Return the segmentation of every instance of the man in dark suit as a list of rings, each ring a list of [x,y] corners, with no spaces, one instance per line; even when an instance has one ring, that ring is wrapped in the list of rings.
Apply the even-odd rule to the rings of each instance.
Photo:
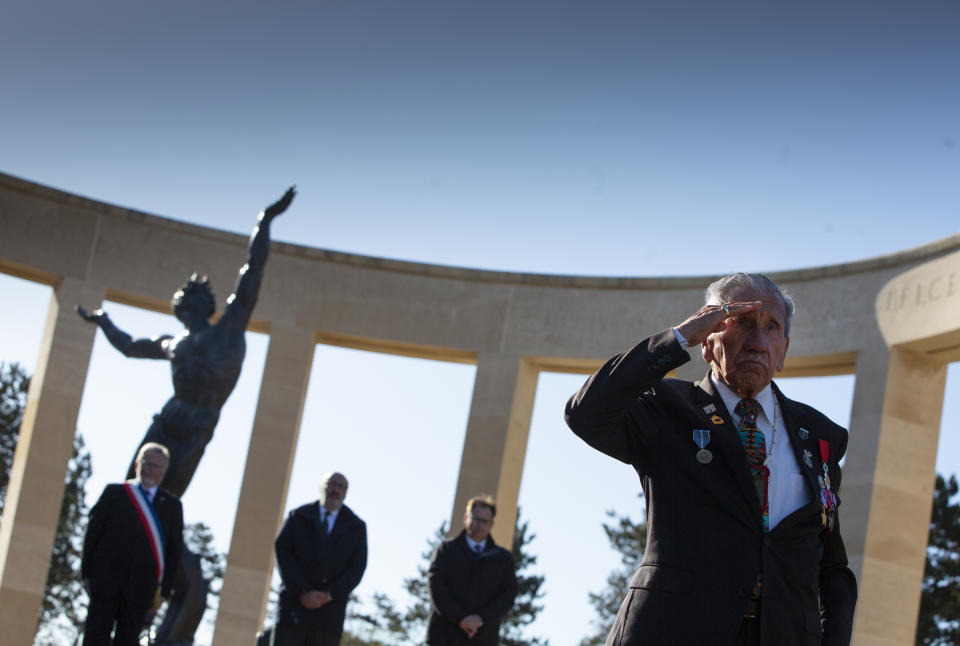
[[[785,398],[771,379],[783,366],[794,308],[792,299],[765,275],[734,273],[708,286],[705,306],[678,326],[650,337],[602,366],[568,402],[565,419],[573,431],[594,448],[634,467],[640,477],[647,504],[648,546],[606,643],[610,645],[663,644],[760,645],[849,644],[857,592],[855,579],[848,567],[838,516],[839,461],[846,450],[847,432],[813,408]],[[686,347],[699,345],[710,370],[699,384],[664,377],[667,373],[689,360]]]
[[[282,582],[279,598],[279,613],[274,639],[275,646],[337,646],[341,638],[349,594],[360,582],[366,566],[367,556],[366,524],[348,507],[343,504],[348,485],[347,479],[340,473],[324,474],[319,500],[300,506],[288,515],[275,542],[276,559]]]
[[[496,509],[491,497],[477,496],[468,501],[464,518],[465,529],[454,538],[443,542],[433,554],[428,574],[429,589],[432,607],[428,625],[427,642],[428,646],[496,646],[499,642],[500,623],[512,606],[517,593],[514,562],[510,551],[496,545],[490,535]]]
[[[169,464],[169,453],[163,445],[147,442],[140,449],[135,460],[136,478],[125,483],[108,485],[91,511],[82,552],[82,580],[90,597],[83,646],[104,646],[111,643],[110,635],[115,625],[114,646],[132,646],[139,643],[139,636],[150,610],[155,610],[161,598],[168,600],[182,551],[183,514],[179,499],[159,487]]]

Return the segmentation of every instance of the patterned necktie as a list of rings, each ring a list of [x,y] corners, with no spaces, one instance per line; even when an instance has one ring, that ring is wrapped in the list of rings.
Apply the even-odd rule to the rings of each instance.
[[[758,428],[756,422],[760,409],[759,402],[751,397],[740,400],[735,408],[734,412],[742,418],[737,430],[746,453],[748,465],[751,471],[761,507],[763,528],[764,532],[769,532],[768,484],[770,471],[763,463],[766,457],[765,438]]]

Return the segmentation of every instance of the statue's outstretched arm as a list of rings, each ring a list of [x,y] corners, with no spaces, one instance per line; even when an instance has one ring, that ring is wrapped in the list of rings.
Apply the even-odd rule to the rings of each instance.
[[[136,358],[167,359],[167,343],[173,337],[166,335],[150,338],[133,339],[129,334],[117,328],[106,313],[101,309],[90,312],[78,304],[75,309],[79,316],[89,322],[97,324],[103,331],[106,337],[113,346],[127,357]]]
[[[295,186],[291,186],[279,200],[266,208],[259,214],[257,225],[252,232],[249,245],[247,262],[241,267],[234,293],[227,299],[227,308],[221,321],[228,325],[236,324],[246,328],[255,305],[270,247],[270,224],[274,218],[280,215],[288,208],[296,194]]]

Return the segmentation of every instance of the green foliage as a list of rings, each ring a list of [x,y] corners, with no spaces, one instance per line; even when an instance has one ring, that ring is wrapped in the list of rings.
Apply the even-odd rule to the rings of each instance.
[[[634,573],[641,563],[646,545],[646,520],[635,522],[628,516],[616,517],[614,510],[609,510],[605,513],[613,521],[602,525],[611,547],[620,555],[621,567],[610,573],[607,578],[606,587],[599,592],[588,593],[589,602],[597,614],[593,622],[596,632],[580,640],[579,646],[603,646],[614,622],[617,612]]]
[[[948,481],[941,475],[937,475],[933,503],[916,640],[917,644],[944,646],[960,642],[960,501],[950,502],[959,492],[956,475],[952,475]]]
[[[6,493],[23,415],[25,408],[29,379],[25,369],[18,363],[7,364],[0,362],[0,517],[2,517]]]
[[[537,557],[526,550],[537,536],[529,532],[529,522],[520,522],[520,512],[518,508],[518,516],[513,540],[512,551],[517,573],[518,593],[514,604],[504,619],[501,631],[501,645],[506,646],[549,646],[549,641],[539,637],[525,637],[526,630],[535,620],[544,607],[539,601],[544,595],[542,588],[545,576],[529,573],[529,569],[536,565]]]
[[[72,454],[68,467],[62,504],[38,623],[37,644],[52,644],[73,643],[81,631],[86,615],[87,600],[80,576],[80,563],[82,555],[82,545],[87,523],[88,511],[85,499],[86,484],[92,472],[91,460],[81,435],[77,434],[74,439]]]
[[[74,439],[71,457],[67,466],[64,491],[38,623],[35,643],[39,645],[73,643],[81,631],[86,612],[86,596],[80,577],[80,562],[88,511],[85,499],[86,484],[92,472],[90,457],[81,435],[77,434]],[[30,377],[19,363],[6,364],[0,363],[0,515],[2,512],[25,407]]]
[[[374,593],[372,599],[374,607],[373,612],[367,613],[352,608],[348,613],[351,634],[367,634],[368,643],[382,643],[386,646],[392,646],[396,644],[417,644],[424,643],[430,611],[430,601],[427,577],[429,565],[433,552],[446,538],[447,528],[446,523],[442,523],[428,540],[426,549],[421,555],[421,561],[417,568],[417,576],[404,579],[403,586],[410,598],[410,602],[405,609],[401,610],[394,601],[382,592]],[[385,641],[374,641],[374,636]]]
[[[209,526],[202,522],[185,524],[183,531],[184,546],[191,551],[198,555],[203,576],[209,587],[206,597],[206,608],[202,621],[212,627],[215,622],[226,564],[226,553],[217,552],[214,546],[214,536]],[[169,605],[163,604],[150,623],[149,633],[153,634],[157,633],[165,618]]]
[[[185,547],[199,556],[204,579],[208,582],[210,589],[208,596],[207,607],[212,609],[216,608],[216,602],[218,601],[226,565],[226,553],[217,552],[214,546],[215,538],[209,526],[202,522],[185,524],[183,534]]]

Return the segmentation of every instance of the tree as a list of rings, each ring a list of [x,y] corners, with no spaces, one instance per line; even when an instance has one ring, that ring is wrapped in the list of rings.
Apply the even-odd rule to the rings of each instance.
[[[374,612],[369,614],[351,613],[351,620],[361,622],[365,625],[369,644],[414,644],[423,643],[430,612],[430,601],[427,577],[430,561],[434,551],[447,536],[446,523],[442,523],[428,540],[426,550],[422,553],[417,576],[404,579],[404,588],[412,600],[403,611],[387,595],[378,592],[373,595]],[[537,536],[529,532],[529,522],[521,522],[520,512],[518,508],[512,551],[515,563],[519,591],[513,607],[503,620],[501,628],[501,643],[505,646],[549,646],[549,641],[538,637],[528,637],[524,634],[544,607],[538,601],[544,596],[542,589],[545,576],[530,573],[529,569],[536,565],[537,557],[529,553],[529,545]],[[354,634],[361,631],[354,629]]]
[[[942,475],[937,475],[933,503],[916,639],[916,644],[935,645],[944,645],[960,643],[960,501],[950,502],[960,492],[956,475],[951,475],[948,482]]]
[[[628,516],[616,517],[616,513],[611,509],[605,513],[614,522],[604,523],[603,528],[611,547],[620,555],[621,567],[608,574],[605,588],[597,593],[588,593],[590,605],[595,609],[597,615],[593,622],[596,629],[595,633],[582,639],[578,646],[602,646],[614,622],[620,605],[632,577],[642,560],[646,545],[646,519],[636,522]]]
[[[203,620],[212,626],[215,620],[226,564],[226,553],[216,551],[214,546],[215,538],[209,526],[202,522],[185,524],[183,531],[184,546],[197,556],[202,574],[208,586],[206,597],[206,607]],[[166,611],[169,606],[164,606],[154,617],[150,624],[150,635],[156,635],[165,618]]]
[[[525,637],[526,630],[536,619],[544,607],[539,601],[545,594],[542,590],[545,576],[529,573],[529,569],[536,565],[537,557],[526,550],[537,536],[531,532],[528,537],[529,521],[520,523],[520,508],[518,514],[513,540],[512,553],[516,568],[518,588],[518,594],[513,606],[504,619],[503,623],[501,643],[505,646],[549,646],[549,641],[539,637]]]
[[[29,379],[26,370],[18,363],[7,364],[0,362],[0,517],[2,517],[6,493],[26,401]]]
[[[63,498],[38,624],[37,644],[61,644],[67,637],[67,643],[73,643],[82,629],[86,614],[87,598],[81,581],[80,568],[83,541],[88,519],[88,510],[85,498],[87,482],[92,472],[91,459],[81,435],[77,434],[74,439],[72,454],[68,467]]]
[[[400,610],[389,596],[381,592],[374,593],[372,598],[374,609],[372,613],[364,613],[359,610],[352,609],[348,614],[352,634],[366,633],[369,643],[398,644],[416,644],[424,642],[430,610],[430,603],[427,574],[432,555],[435,550],[446,537],[446,524],[444,521],[427,541],[427,548],[421,555],[421,561],[417,568],[417,576],[404,579],[403,586],[411,600],[405,610]],[[384,641],[374,641],[375,637]]]
[[[86,484],[92,472],[90,456],[79,433],[74,438],[72,454],[68,464],[63,497],[55,535],[43,600],[38,618],[38,628],[35,643],[40,644],[72,643],[80,632],[85,615],[86,597],[80,578],[80,565],[83,538],[86,527],[88,511],[85,498]],[[26,370],[18,363],[0,365],[0,514],[3,507],[26,402],[29,380]]]

